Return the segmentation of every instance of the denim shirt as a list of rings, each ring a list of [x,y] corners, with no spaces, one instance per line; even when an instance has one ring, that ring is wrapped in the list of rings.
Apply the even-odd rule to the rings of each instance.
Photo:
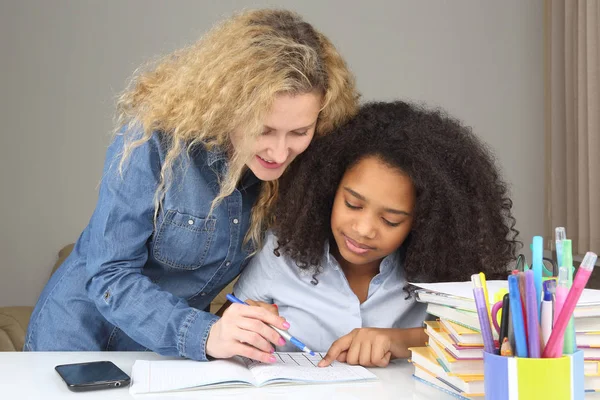
[[[97,206],[90,221],[77,242],[74,251],[53,276],[44,290],[34,312],[25,348],[30,350],[81,349],[75,338],[61,345],[61,328],[51,326],[62,320],[72,325],[69,336],[80,334],[80,342],[85,343],[85,330],[107,331],[106,335],[93,332],[101,349],[129,350],[126,337],[119,339],[118,335],[126,335],[135,342],[163,355],[179,356],[197,360],[206,360],[205,346],[211,326],[219,318],[205,311],[215,296],[238,275],[248,261],[253,248],[242,244],[248,229],[251,210],[260,188],[259,181],[249,170],[244,176],[237,189],[209,213],[212,201],[219,192],[219,179],[227,172],[227,156],[220,151],[209,151],[200,146],[187,155],[181,155],[173,165],[173,181],[167,188],[156,222],[154,198],[167,150],[161,139],[162,135],[155,133],[150,140],[132,151],[119,175],[118,168],[123,146],[123,137],[118,135],[108,149]],[[86,297],[97,311],[78,305]]]

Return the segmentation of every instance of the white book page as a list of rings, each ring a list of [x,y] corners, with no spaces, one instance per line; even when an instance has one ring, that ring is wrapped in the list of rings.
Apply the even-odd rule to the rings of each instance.
[[[223,360],[218,360],[207,362],[200,362],[189,360],[179,360],[157,361],[136,360],[132,368],[130,393],[135,394],[163,392],[179,390],[197,389],[207,386],[218,386],[255,385],[254,377],[243,362],[237,358]]]
[[[243,360],[256,379],[258,386],[274,383],[292,382],[305,383],[336,382],[357,381],[377,379],[375,375],[363,367],[344,364],[336,361],[327,367],[320,368],[316,365],[325,355],[325,353],[316,353],[315,356],[300,352],[276,352],[277,362],[272,364],[261,363],[247,359]]]
[[[473,284],[469,281],[464,282],[452,282],[430,283],[410,283],[413,285],[430,291],[437,292],[449,295],[463,298],[473,300]],[[584,289],[584,290],[577,304],[577,305],[581,307],[585,306],[600,305],[600,290],[592,289]],[[487,282],[489,302],[492,303],[494,295],[501,288],[506,289],[508,288],[508,284],[506,280],[502,281],[496,280],[491,280]]]

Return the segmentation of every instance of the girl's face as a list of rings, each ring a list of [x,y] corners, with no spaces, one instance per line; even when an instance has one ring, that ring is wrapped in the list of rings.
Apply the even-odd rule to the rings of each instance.
[[[410,178],[397,169],[389,166],[372,155],[361,160],[346,172],[338,188],[334,201],[331,218],[331,229],[341,257],[351,264],[362,265],[378,262],[399,248],[411,230],[416,196],[415,189]]]
[[[314,92],[296,95],[282,94],[277,96],[269,113],[264,121],[263,132],[254,143],[253,155],[247,163],[248,168],[254,173],[256,177],[264,181],[276,180],[280,177],[291,162],[308,147],[313,137],[322,102],[322,95]],[[235,131],[231,137],[232,144],[237,150],[242,144],[241,136],[245,134],[241,129]]]

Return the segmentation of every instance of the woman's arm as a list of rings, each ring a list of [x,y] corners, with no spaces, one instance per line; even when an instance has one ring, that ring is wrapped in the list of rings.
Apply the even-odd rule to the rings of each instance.
[[[123,146],[123,136],[117,136],[108,150],[97,206],[90,222],[90,236],[87,260],[88,280],[86,286],[88,295],[103,316],[135,341],[160,354],[206,361],[208,355],[216,357],[229,357],[237,354],[267,362],[271,358],[269,341],[277,343],[279,336],[263,322],[283,328],[283,319],[257,307],[231,308],[222,319],[212,314],[190,307],[186,301],[161,288],[141,272],[149,257],[148,239],[154,234],[154,195],[160,179],[162,149],[159,136],[155,134],[150,140],[133,150],[124,167],[122,175],[117,171]]]
[[[122,175],[118,169],[125,138],[118,134],[107,152],[97,206],[90,222],[90,236],[87,261],[88,281],[86,287],[88,295],[105,318],[137,342],[163,355],[177,356],[200,360],[206,360],[205,345],[209,330],[218,318],[211,314],[189,307],[186,301],[162,289],[141,273],[148,259],[148,241],[154,231],[154,195],[160,179],[162,149],[159,136],[155,134],[150,140],[133,150],[124,165]]]

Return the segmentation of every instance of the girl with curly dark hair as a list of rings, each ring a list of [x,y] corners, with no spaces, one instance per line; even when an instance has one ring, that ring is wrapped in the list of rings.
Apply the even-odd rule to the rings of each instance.
[[[505,278],[509,262],[513,260],[519,244],[507,189],[488,149],[468,128],[444,113],[401,102],[370,104],[363,106],[358,115],[333,135],[315,141],[292,168],[281,186],[281,198],[275,209],[275,222],[263,248],[245,269],[234,290],[239,298],[256,300],[252,304],[278,311],[291,325],[290,333],[300,338],[312,349],[322,351],[329,349],[322,366],[336,360],[368,366],[385,366],[391,358],[408,357],[408,347],[423,345],[426,339],[421,326],[427,316],[424,305],[415,301],[408,282],[466,281],[474,273],[485,272],[489,279]]]

